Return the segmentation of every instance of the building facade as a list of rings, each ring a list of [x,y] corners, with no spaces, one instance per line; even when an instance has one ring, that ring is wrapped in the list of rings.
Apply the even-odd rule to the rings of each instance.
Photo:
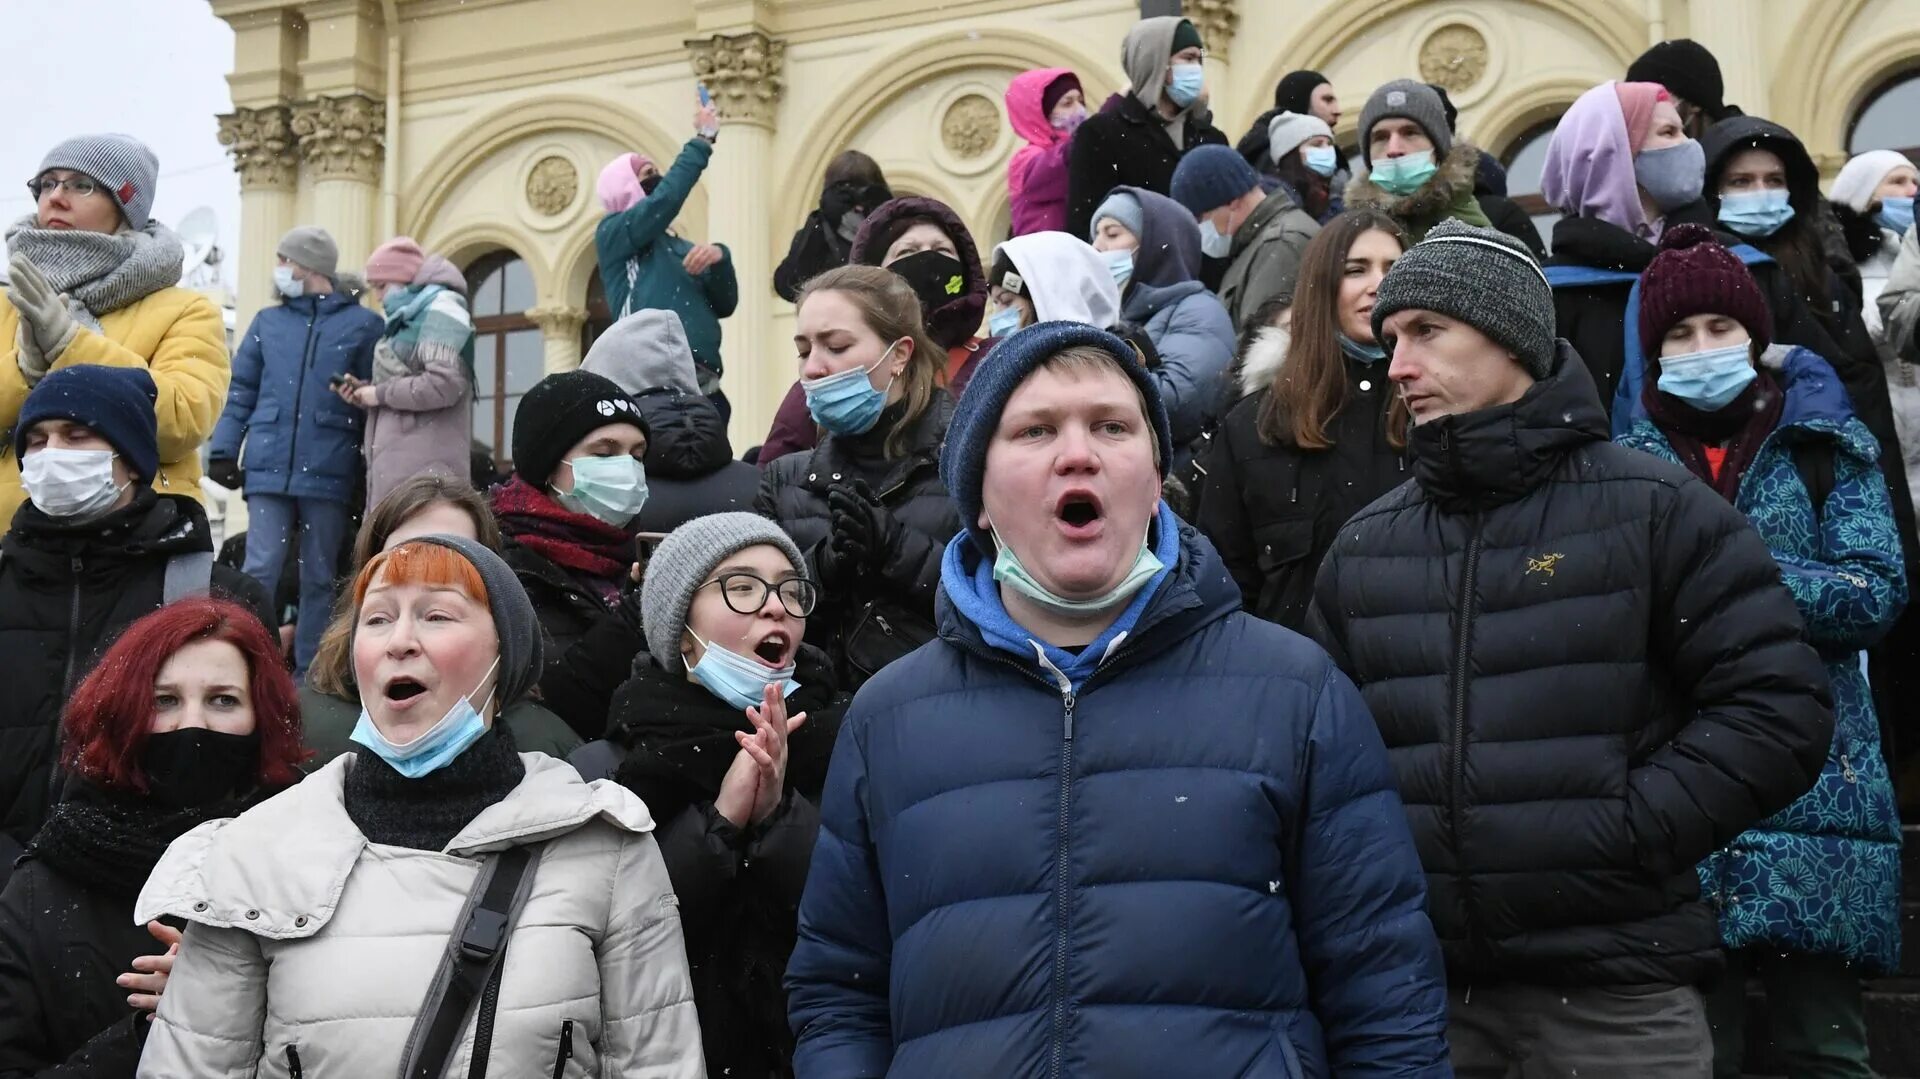
[[[1137,0],[209,0],[234,31],[233,112],[218,119],[242,182],[241,250],[236,255],[241,325],[272,296],[273,245],[294,224],[322,224],[339,238],[343,266],[355,266],[385,237],[408,234],[467,269],[480,333],[475,433],[504,460],[514,403],[543,373],[574,367],[606,313],[595,266],[596,174],[618,153],[637,149],[666,167],[692,132],[696,79],[710,88],[724,123],[713,161],[675,228],[689,239],[727,244],[741,283],[740,307],[725,325],[725,388],[735,404],[735,447],[757,444],[795,375],[791,306],[774,296],[771,273],[818,196],[826,163],[851,147],[878,159],[896,193],[933,195],[957,208],[987,252],[1008,230],[1005,166],[1017,144],[1001,103],[1008,80],[1029,67],[1075,68],[1093,105],[1124,86],[1119,42],[1142,11]],[[1920,141],[1920,2],[1880,0],[1179,0],[1207,40],[1210,94],[1218,126],[1235,137],[1268,106],[1280,76],[1302,66],[1325,72],[1344,101],[1340,135],[1349,142],[1365,95],[1383,80],[1415,74],[1450,88],[1463,135],[1512,165],[1515,195],[1537,190],[1538,155],[1559,114],[1586,88],[1615,77],[1651,42],[1684,35],[1704,42],[1722,61],[1729,101],[1801,134],[1830,177],[1851,151]]]

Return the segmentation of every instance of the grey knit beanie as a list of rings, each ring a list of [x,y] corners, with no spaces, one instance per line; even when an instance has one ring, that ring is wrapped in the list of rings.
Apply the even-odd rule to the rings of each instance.
[[[331,280],[337,280],[338,266],[338,246],[332,237],[323,229],[313,226],[301,226],[288,231],[276,247],[276,254],[306,270],[318,273]]]
[[[1362,111],[1359,129],[1359,144],[1366,166],[1372,167],[1370,146],[1372,129],[1379,121],[1390,118],[1403,118],[1411,120],[1420,126],[1433,144],[1436,164],[1451,152],[1453,135],[1446,119],[1445,107],[1437,93],[1428,84],[1410,79],[1402,79],[1383,84],[1369,97]]]
[[[1091,219],[1090,241],[1097,237],[1099,224],[1103,218],[1111,218],[1134,235],[1138,239],[1143,236],[1144,224],[1144,214],[1140,201],[1131,191],[1116,189],[1097,207]]]
[[[726,512],[695,518],[675,529],[658,544],[646,566],[641,605],[647,646],[656,663],[668,672],[685,670],[679,647],[695,591],[727,558],[746,548],[764,544],[779,548],[797,571],[805,573],[807,563],[794,541],[773,521],[749,512]]]
[[[1333,135],[1331,128],[1322,120],[1315,116],[1282,111],[1269,122],[1269,158],[1277,164],[1293,151],[1312,138],[1322,136],[1332,139]]]
[[[130,136],[121,134],[99,134],[74,137],[58,144],[43,158],[36,176],[50,169],[63,169],[82,173],[103,185],[122,210],[130,227],[135,230],[145,230],[154,198],[158,175],[158,158],[145,144]]]
[[[1461,320],[1513,352],[1536,379],[1545,379],[1551,370],[1555,351],[1555,310],[1548,280],[1529,252],[1516,240],[1497,230],[1473,227],[1448,218],[1430,230],[1424,240],[1408,249],[1393,265],[1381,282],[1371,319],[1376,339],[1381,339],[1385,319],[1401,310],[1424,310]]]
[[[499,642],[499,668],[496,679],[498,707],[503,710],[522,699],[538,682],[544,666],[542,632],[533,605],[512,569],[494,552],[474,540],[443,534],[420,536],[408,543],[429,543],[454,550],[474,566],[487,590],[489,608]]]

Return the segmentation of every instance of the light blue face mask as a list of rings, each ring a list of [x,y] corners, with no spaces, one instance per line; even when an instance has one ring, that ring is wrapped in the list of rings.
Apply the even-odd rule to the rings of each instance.
[[[1396,158],[1387,158],[1374,162],[1370,178],[1375,185],[1392,194],[1402,196],[1413,193],[1430,180],[1438,170],[1431,150],[1421,150]]]
[[[1148,547],[1147,537],[1151,532],[1151,521],[1142,540],[1139,553],[1124,579],[1112,589],[1099,596],[1084,600],[1071,600],[1054,594],[1039,583],[1026,568],[1011,547],[988,522],[997,548],[993,578],[1040,605],[1058,613],[1071,616],[1108,611],[1128,601],[1148,581],[1163,569],[1164,565]]]
[[[571,460],[574,482],[571,492],[554,491],[555,498],[564,507],[574,512],[589,515],[615,528],[624,528],[644,507],[649,493],[643,464],[629,455],[613,457],[584,456]]]
[[[995,311],[989,317],[987,325],[989,338],[1006,338],[1021,329],[1022,313],[1017,307],[1009,307]]]
[[[388,740],[377,728],[364,705],[349,740],[368,748],[405,778],[416,779],[435,771],[454,760],[486,732],[487,726],[480,713],[471,702],[470,695],[463,697],[430,729],[407,743],[398,745]],[[483,685],[491,678],[500,663],[498,657],[482,679]],[[490,687],[485,701],[492,698],[495,687]]]
[[[296,272],[293,266],[286,265],[275,266],[273,275],[276,291],[285,298],[290,299],[304,295],[305,289],[304,283],[296,279]]]
[[[704,648],[701,659],[689,669],[689,675],[717,698],[738,709],[761,706],[764,690],[768,684],[779,684],[783,699],[800,687],[793,678],[796,668],[792,663],[778,669],[773,669],[716,644],[703,640],[689,627],[688,631]]]
[[[1213,258],[1225,258],[1231,253],[1233,240],[1231,235],[1222,232],[1215,226],[1210,218],[1203,218],[1199,223],[1199,231],[1203,255]]]
[[[1884,228],[1891,230],[1903,237],[1914,226],[1914,197],[1889,197],[1881,200],[1881,209],[1875,216],[1876,221]]]
[[[1177,105],[1182,108],[1190,106],[1200,95],[1204,87],[1204,65],[1193,63],[1171,65],[1172,79],[1166,89],[1167,96]]]
[[[1736,345],[1660,359],[1661,371],[1657,385],[1659,390],[1702,411],[1719,411],[1739,396],[1756,377],[1750,342],[1742,342]]]
[[[1364,344],[1354,340],[1343,333],[1337,333],[1337,339],[1340,347],[1345,355],[1359,363],[1372,363],[1385,359],[1387,354],[1385,349],[1376,343],[1372,344]]]
[[[859,435],[871,429],[886,406],[887,387],[875,388],[869,378],[870,373],[888,361],[898,342],[894,342],[872,366],[854,368],[812,380],[802,379],[801,383],[810,412],[814,419],[831,433],[844,436]]]
[[[1304,164],[1313,172],[1323,177],[1332,177],[1339,167],[1338,150],[1332,146],[1309,146],[1302,148],[1301,157]]]
[[[1795,216],[1788,192],[1782,188],[1756,192],[1721,195],[1718,219],[1735,232],[1747,237],[1762,238],[1771,236]]]
[[[1107,263],[1117,287],[1124,290],[1133,275],[1135,252],[1131,250],[1110,250],[1102,253],[1102,257]]]

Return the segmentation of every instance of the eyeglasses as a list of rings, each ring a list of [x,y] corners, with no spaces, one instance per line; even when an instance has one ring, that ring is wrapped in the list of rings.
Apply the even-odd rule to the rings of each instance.
[[[63,189],[77,198],[87,198],[103,190],[103,186],[89,177],[82,175],[76,175],[64,179],[50,176],[38,177],[27,182],[27,187],[34,198],[38,200],[55,191]]]
[[[752,573],[734,572],[700,584],[699,589],[718,584],[727,605],[735,613],[750,615],[758,613],[764,606],[770,592],[777,594],[785,611],[797,618],[807,618],[815,608],[818,597],[816,586],[812,581],[798,577],[788,578],[775,585]]]

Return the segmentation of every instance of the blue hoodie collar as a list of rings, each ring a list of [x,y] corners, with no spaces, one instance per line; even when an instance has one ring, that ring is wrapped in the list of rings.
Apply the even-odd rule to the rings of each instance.
[[[1076,654],[1037,639],[1005,610],[993,572],[993,560],[982,554],[964,529],[947,543],[942,564],[941,584],[957,614],[973,625],[987,645],[1044,668],[1050,667],[1078,690],[1108,656],[1126,640],[1181,559],[1180,519],[1161,501],[1155,517],[1154,555],[1164,564],[1162,570],[1142,586],[1113,625]],[[970,571],[964,563],[970,555],[977,562]]]

